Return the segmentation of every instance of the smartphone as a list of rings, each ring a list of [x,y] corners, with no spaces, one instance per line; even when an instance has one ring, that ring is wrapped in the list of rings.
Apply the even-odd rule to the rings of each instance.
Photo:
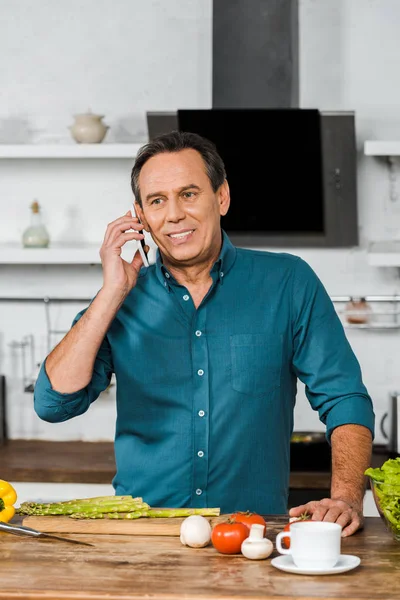
[[[144,266],[149,267],[149,263],[146,251],[145,250],[145,241],[146,240],[142,239],[138,241],[138,247]],[[140,215],[137,215],[135,210],[133,206],[133,209],[131,209],[131,213],[133,217],[137,216],[139,223],[141,223],[139,216]]]

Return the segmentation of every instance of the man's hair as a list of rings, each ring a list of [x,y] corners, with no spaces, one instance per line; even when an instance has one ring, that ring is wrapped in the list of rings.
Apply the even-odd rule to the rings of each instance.
[[[149,159],[159,154],[166,153],[179,152],[186,149],[192,149],[198,151],[203,159],[208,176],[214,193],[222,185],[226,178],[226,173],[224,163],[218,152],[214,143],[207,139],[195,133],[176,131],[173,131],[159,136],[142,147],[138,153],[131,174],[131,185],[133,193],[138,204],[142,207],[142,200],[140,195],[139,180],[139,176],[142,168]]]

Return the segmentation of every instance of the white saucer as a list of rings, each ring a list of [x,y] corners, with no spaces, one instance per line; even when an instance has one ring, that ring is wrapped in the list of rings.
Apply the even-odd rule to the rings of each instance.
[[[290,555],[284,555],[276,557],[271,560],[271,564],[275,567],[283,571],[291,573],[299,574],[320,575],[324,575],[342,573],[353,569],[359,565],[361,561],[359,557],[352,555],[344,555],[342,554],[335,566],[329,569],[321,568],[313,568],[301,569],[295,565]]]

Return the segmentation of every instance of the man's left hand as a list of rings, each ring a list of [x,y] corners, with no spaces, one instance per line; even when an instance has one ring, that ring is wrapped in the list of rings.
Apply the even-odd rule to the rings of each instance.
[[[346,501],[335,499],[325,498],[319,501],[311,501],[307,503],[290,509],[289,513],[290,517],[300,517],[303,513],[308,513],[313,521],[322,521],[335,522],[342,526],[342,537],[346,537],[352,535],[359,529],[363,527],[363,514],[362,507],[350,504]]]

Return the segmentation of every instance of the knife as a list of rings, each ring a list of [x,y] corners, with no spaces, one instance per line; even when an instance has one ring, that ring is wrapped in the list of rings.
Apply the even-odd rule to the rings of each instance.
[[[46,533],[24,526],[18,526],[3,522],[0,522],[0,531],[3,531],[17,535],[34,537],[38,538],[40,537],[47,538],[78,544],[89,546],[94,546],[94,544],[67,538]]]

